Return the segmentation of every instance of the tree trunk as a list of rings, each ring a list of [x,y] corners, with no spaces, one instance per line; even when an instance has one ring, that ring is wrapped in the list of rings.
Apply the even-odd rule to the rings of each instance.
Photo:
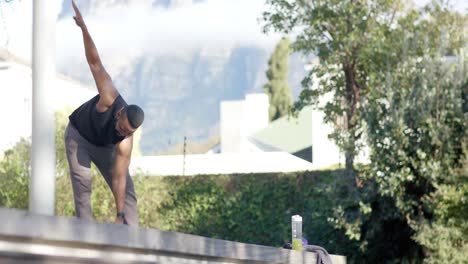
[[[345,151],[345,174],[350,177],[354,175],[354,157],[355,159],[354,153],[355,152],[351,151],[347,150],[349,151]]]
[[[357,115],[357,110],[360,97],[360,88],[356,81],[356,71],[354,63],[346,63],[343,68],[345,74],[346,86],[346,103],[347,107],[346,112],[346,132],[348,133],[348,137],[346,138],[345,155],[345,171],[346,175],[350,176],[354,176],[354,162],[356,147],[356,140],[360,137],[356,135]]]

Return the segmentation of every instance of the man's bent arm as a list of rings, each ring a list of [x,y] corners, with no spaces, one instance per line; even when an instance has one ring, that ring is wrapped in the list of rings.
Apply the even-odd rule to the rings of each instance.
[[[128,170],[131,158],[131,154],[133,141],[133,137],[131,136],[125,139],[116,145],[116,153],[112,177],[112,190],[115,200],[117,212],[123,212],[126,195],[126,183]]]

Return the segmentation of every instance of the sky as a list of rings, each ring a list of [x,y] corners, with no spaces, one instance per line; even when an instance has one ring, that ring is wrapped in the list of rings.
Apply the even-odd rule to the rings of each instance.
[[[185,7],[170,9],[159,8],[152,10],[135,8],[130,10],[117,10],[96,16],[85,16],[85,21],[100,52],[105,54],[119,51],[129,53],[135,51],[150,50],[156,53],[169,53],[182,50],[186,51],[202,48],[208,50],[219,48],[227,48],[238,45],[253,45],[272,49],[281,36],[274,33],[267,35],[263,34],[259,20],[265,8],[264,0],[207,0],[207,1]],[[16,0],[8,5],[0,1],[5,20],[7,36],[0,24],[0,47],[6,48],[17,55],[27,60],[30,58],[31,48],[32,1],[24,0]],[[69,17],[59,20],[56,25],[56,56],[58,61],[67,56],[78,53],[82,55],[82,42],[81,35],[73,20]],[[61,0],[55,0],[56,4],[55,8],[57,16],[61,10]],[[8,38],[8,45],[5,44],[5,38]]]
[[[206,0],[205,2],[174,9],[157,9],[153,10],[136,8],[129,10],[117,10],[96,16],[84,17],[89,29],[100,51],[104,56],[108,53],[120,52],[130,54],[135,51],[148,50],[157,53],[168,53],[202,48],[208,50],[227,48],[234,45],[254,45],[272,49],[280,37],[279,34],[264,35],[261,30],[261,13],[268,9],[264,0]],[[0,48],[6,48],[15,54],[29,61],[31,56],[32,30],[32,0],[14,0],[8,4],[4,0],[0,0]],[[58,21],[56,25],[56,58],[59,63],[67,62],[71,55],[81,56],[83,49],[80,32],[70,17]],[[468,10],[468,1],[462,0],[451,0],[457,10]],[[49,6],[57,16],[61,12],[62,0],[49,0],[56,5]],[[416,5],[421,6],[431,0],[417,0]]]

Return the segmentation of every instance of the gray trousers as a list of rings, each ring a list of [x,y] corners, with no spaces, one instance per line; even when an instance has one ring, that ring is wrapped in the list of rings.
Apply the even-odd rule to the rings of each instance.
[[[76,215],[79,218],[93,220],[93,217],[90,199],[92,188],[91,163],[92,161],[101,173],[109,187],[112,191],[112,172],[115,155],[115,147],[99,147],[92,144],[82,137],[73,125],[69,123],[64,134],[66,153],[70,170],[71,181],[73,190]],[[137,201],[132,180],[127,170],[126,187],[126,195],[124,209],[126,220],[129,225],[138,226],[138,218]]]

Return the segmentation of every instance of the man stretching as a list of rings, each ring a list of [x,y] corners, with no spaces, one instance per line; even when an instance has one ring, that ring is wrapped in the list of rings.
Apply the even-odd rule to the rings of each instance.
[[[90,198],[92,187],[92,180],[90,167],[92,162],[96,165],[113,193],[116,206],[116,218],[115,223],[121,223],[131,225],[138,225],[137,201],[132,180],[128,170],[130,162],[133,143],[133,134],[142,123],[144,119],[144,111],[136,105],[128,105],[114,86],[111,78],[104,68],[95,45],[89,33],[82,16],[73,0],[72,5],[75,12],[74,20],[82,32],[87,61],[96,84],[99,94],[78,107],[69,117],[69,122],[65,134],[65,143],[73,190],[76,216],[83,219],[93,220]]]

